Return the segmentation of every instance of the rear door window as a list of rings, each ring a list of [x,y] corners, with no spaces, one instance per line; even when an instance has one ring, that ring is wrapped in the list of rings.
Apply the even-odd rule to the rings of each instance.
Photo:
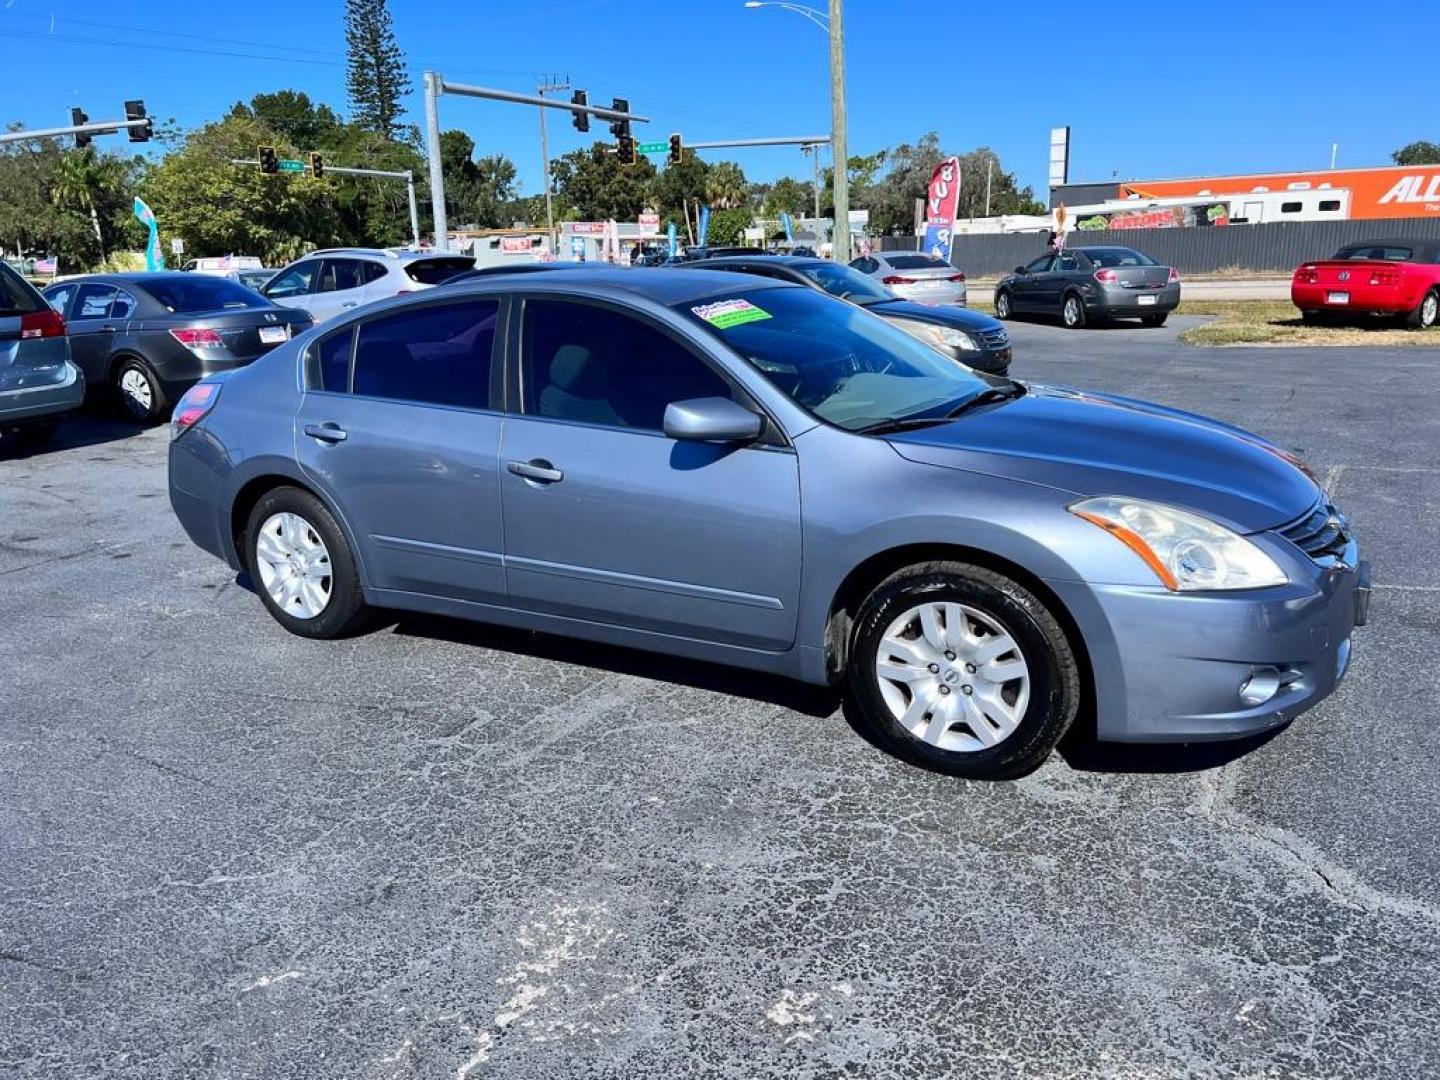
[[[360,288],[363,284],[364,264],[357,260],[345,259],[325,259],[316,290],[319,294]]]
[[[111,308],[110,317],[119,320],[127,320],[133,318],[137,306],[137,302],[134,296],[122,289],[118,289]]]
[[[438,257],[416,260],[405,265],[405,272],[409,278],[419,284],[434,285],[443,284],[459,274],[475,268],[474,260],[462,257]]]
[[[82,285],[79,289],[72,311],[71,321],[96,320],[107,318],[117,290],[113,286],[95,283]]]
[[[324,338],[317,344],[312,354],[312,366],[309,380],[311,388],[337,393],[348,393],[350,389],[350,373],[355,333],[353,326]]]
[[[359,263],[361,270],[361,279],[363,284],[370,284],[385,277],[387,273],[387,268],[378,263],[362,259]]]
[[[479,299],[409,307],[367,320],[359,326],[350,387],[355,395],[427,404],[476,409],[489,409],[492,364],[499,313],[498,299]]]
[[[1077,258],[1072,254],[1066,254],[1058,257],[1055,263],[1054,270],[1061,273],[1074,272],[1079,271],[1079,264]]]

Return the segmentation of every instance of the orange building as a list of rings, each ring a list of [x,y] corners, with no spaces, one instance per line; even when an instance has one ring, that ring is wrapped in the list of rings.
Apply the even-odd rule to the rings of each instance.
[[[1426,165],[1206,177],[1184,179],[1124,182],[1118,186],[1117,198],[1213,197],[1234,200],[1243,195],[1327,190],[1349,191],[1347,218],[1356,219],[1382,219],[1440,217],[1440,165]]]

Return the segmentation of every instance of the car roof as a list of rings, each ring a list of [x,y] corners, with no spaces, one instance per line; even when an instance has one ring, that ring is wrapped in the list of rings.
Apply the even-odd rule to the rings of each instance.
[[[216,281],[227,281],[227,278],[212,274],[180,271],[131,271],[123,272],[83,274],[67,278],[58,284],[81,284],[94,283],[116,285],[127,284],[143,286],[148,283],[170,280],[188,282],[200,279]]]
[[[438,250],[424,251],[409,249],[391,249],[356,247],[336,247],[338,248],[317,249],[306,253],[295,261],[320,256],[344,256],[367,257],[405,262],[438,257],[466,258],[465,253]]]
[[[717,270],[662,268],[633,269],[629,268],[597,268],[590,269],[570,269],[511,277],[501,274],[483,276],[447,285],[457,291],[504,291],[508,282],[513,289],[523,278],[522,288],[546,288],[556,285],[576,285],[584,289],[625,293],[666,305],[672,305],[737,291],[736,275]],[[743,286],[747,290],[770,288],[804,288],[793,283],[747,276]]]
[[[730,255],[695,260],[688,264],[692,268],[713,267],[718,270],[731,265],[753,265],[761,260],[766,266],[775,265],[784,267],[799,268],[821,264],[844,265],[816,257],[776,255]]]

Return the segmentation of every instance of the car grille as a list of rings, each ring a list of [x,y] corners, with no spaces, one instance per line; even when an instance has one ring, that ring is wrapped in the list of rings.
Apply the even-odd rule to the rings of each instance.
[[[998,329],[978,332],[978,337],[986,349],[991,350],[1007,347],[1010,343],[1008,332],[1004,327]]]
[[[1350,540],[1350,529],[1348,519],[1330,503],[1322,501],[1306,515],[1279,530],[1282,535],[1315,560],[1332,559],[1342,555]]]

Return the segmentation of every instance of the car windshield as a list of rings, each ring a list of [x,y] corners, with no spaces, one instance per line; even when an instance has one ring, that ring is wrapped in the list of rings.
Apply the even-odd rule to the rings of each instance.
[[[1152,259],[1132,249],[1115,247],[1117,248],[1086,248],[1084,253],[1094,265],[1104,268],[1108,267],[1147,266],[1157,265]]]
[[[873,278],[842,264],[830,262],[818,262],[814,264],[797,267],[800,273],[832,295],[863,305],[893,300],[895,296],[875,282]]]
[[[1362,260],[1377,261],[1410,261],[1413,257],[1413,249],[1406,247],[1365,244],[1344,248],[1333,258],[1337,261]]]
[[[786,395],[820,419],[853,432],[890,421],[943,417],[958,405],[995,385],[872,314],[813,290],[795,288],[746,290],[713,299],[691,301],[675,306],[675,310],[725,342]]]
[[[886,255],[885,260],[891,268],[906,270],[929,269],[951,269],[950,264],[933,256],[920,254],[911,254],[907,255]]]
[[[159,303],[172,313],[192,313],[231,309],[259,308],[268,306],[268,302],[252,290],[226,279],[195,274],[136,282]]]

